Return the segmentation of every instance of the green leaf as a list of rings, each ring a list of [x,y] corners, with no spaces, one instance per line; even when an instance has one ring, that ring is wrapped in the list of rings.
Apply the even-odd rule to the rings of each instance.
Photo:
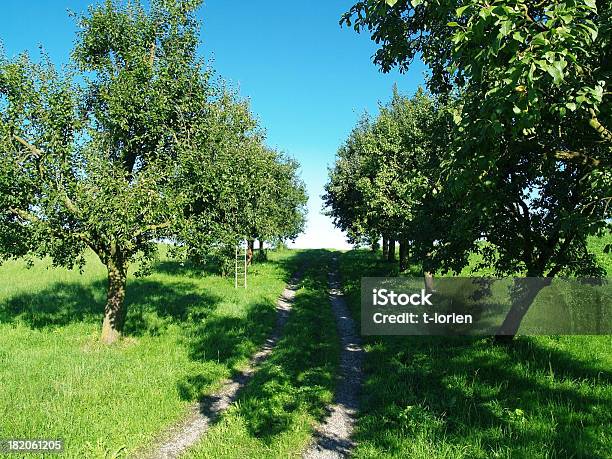
[[[507,36],[512,31],[513,23],[510,21],[504,21],[501,23],[500,32],[502,35],[503,36]]]
[[[584,95],[580,95],[576,97],[576,101],[578,104],[582,104],[588,101],[587,97]]]
[[[460,17],[461,16],[462,16],[465,11],[470,5],[465,5],[467,6],[463,6],[456,9],[456,15]]]
[[[557,67],[553,65],[549,66],[548,65],[547,71],[553,78],[553,80],[554,84],[559,85],[563,80],[564,76],[562,70]]]
[[[548,40],[545,37],[543,33],[539,33],[533,37],[532,42],[531,40],[532,45],[537,46],[544,46],[548,44]]]
[[[386,2],[389,6],[393,7],[397,2],[399,0],[386,0]],[[417,5],[412,5],[415,6]],[[413,1],[412,3],[414,3]]]
[[[596,101],[601,103],[603,96],[603,87],[598,85],[593,89],[592,93],[594,96]]]
[[[491,15],[492,7],[488,6],[487,7],[481,8],[478,14],[481,18],[485,19],[489,17]]]
[[[512,36],[514,40],[519,42],[522,43],[524,42],[524,38],[522,34],[518,31],[515,31]]]
[[[564,105],[571,111],[575,111],[577,107],[576,103],[572,102],[569,102]]]
[[[448,22],[447,25],[451,27],[457,27],[460,25],[456,22],[452,21],[450,22]]]

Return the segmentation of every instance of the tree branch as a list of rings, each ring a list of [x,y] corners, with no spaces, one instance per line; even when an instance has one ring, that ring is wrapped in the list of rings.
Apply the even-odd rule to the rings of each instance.
[[[135,233],[134,236],[136,238],[148,231],[153,231],[170,227],[172,223],[171,221],[167,221],[159,224],[148,225]]]
[[[558,251],[559,255],[565,253],[574,239],[576,235],[571,235],[570,237],[566,238],[562,245],[560,247]],[[556,264],[546,275],[545,277],[553,277],[557,275],[561,270],[563,268],[563,264]]]
[[[31,144],[21,137],[17,135],[13,135],[13,136],[18,142],[24,146],[29,150],[38,158],[42,157],[45,153]]]
[[[27,211],[12,207],[8,207],[9,211],[18,217],[25,221],[33,223],[41,223],[41,220],[36,216]],[[87,244],[95,252],[97,252],[97,248],[86,234],[82,232],[70,232],[69,234],[81,240]]]
[[[559,150],[554,152],[554,157],[558,159],[566,161],[567,160],[572,161],[570,160],[581,159],[582,164],[590,164],[596,167],[601,165],[601,160],[594,158],[589,156],[584,153],[577,151],[563,150]]]
[[[40,219],[34,215],[26,211],[12,207],[8,207],[9,211],[23,220],[28,221],[32,223],[36,223],[40,222]]]
[[[612,142],[612,133],[606,127],[602,125],[598,119],[594,110],[589,108],[589,112],[592,118],[589,120],[589,124],[592,128],[596,130],[600,137],[607,142]]]
[[[55,180],[55,187],[57,192],[60,193],[62,200],[66,208],[75,216],[79,214],[78,208],[70,198],[61,185],[60,186],[59,180]],[[12,136],[21,144],[34,154],[37,159],[41,159],[44,155],[44,151],[36,147],[21,137],[17,135]],[[43,178],[43,169],[39,164],[39,173],[41,174],[41,178]]]

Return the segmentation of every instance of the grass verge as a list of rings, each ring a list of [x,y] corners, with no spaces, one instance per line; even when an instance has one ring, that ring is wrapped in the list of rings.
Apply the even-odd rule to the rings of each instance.
[[[612,449],[612,341],[609,336],[561,336],[521,337],[508,347],[493,346],[490,339],[464,337],[372,337],[365,340],[364,382],[361,410],[356,432],[357,448],[354,453],[356,458],[404,457],[425,458],[539,458],[572,457],[606,458]],[[379,256],[363,251],[353,251],[341,255],[341,270],[347,300],[355,318],[360,314],[360,277],[365,276],[385,276],[395,268],[379,260]]]
[[[98,344],[105,293],[105,269],[91,253],[83,274],[58,268],[51,268],[48,261],[36,261],[31,269],[27,269],[24,262],[7,262],[0,267],[0,438],[57,438],[65,441],[64,457],[123,457],[149,441],[166,426],[175,422],[182,416],[188,404],[216,388],[221,380],[246,362],[275,324],[275,302],[291,273],[298,266],[300,254],[290,251],[270,254],[270,261],[255,265],[251,271],[248,290],[233,289],[233,280],[205,273],[162,257],[151,276],[144,278],[129,277],[127,291],[129,310],[125,338],[118,345],[109,347]]]

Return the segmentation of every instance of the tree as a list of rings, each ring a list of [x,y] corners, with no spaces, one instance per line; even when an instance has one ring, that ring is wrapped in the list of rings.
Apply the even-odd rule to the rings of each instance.
[[[142,274],[154,258],[158,239],[184,235],[197,220],[210,239],[220,239],[220,229],[211,217],[228,210],[219,209],[215,202],[197,202],[189,193],[194,179],[211,179],[211,172],[220,173],[219,168],[192,174],[196,164],[211,164],[217,151],[226,151],[236,138],[242,142],[232,146],[234,151],[254,136],[255,123],[243,104],[237,103],[222,87],[211,82],[209,69],[196,57],[198,33],[194,12],[200,2],[193,0],[153,0],[147,12],[137,0],[122,6],[110,0],[92,8],[79,19],[80,30],[72,58],[71,70],[62,75],[47,61],[37,65],[24,54],[13,60],[0,57],[0,241],[0,259],[31,254],[51,257],[53,264],[70,267],[84,264],[83,252],[88,248],[95,252],[108,271],[108,293],[101,338],[104,343],[112,343],[120,336],[127,310],[124,301],[128,267],[139,260]]]
[[[554,276],[560,273],[583,275],[603,275],[586,245],[587,237],[609,229],[612,180],[609,167],[612,146],[609,128],[612,118],[609,93],[606,89],[610,76],[611,35],[610,18],[612,8],[609,2],[555,0],[549,3],[528,0],[485,2],[477,0],[383,1],[369,0],[356,3],[341,21],[359,30],[368,29],[381,45],[374,59],[385,70],[397,65],[406,70],[418,52],[431,69],[430,88],[441,96],[460,92],[462,105],[455,115],[458,129],[452,147],[452,153],[443,164],[447,177],[445,191],[434,202],[439,224],[431,229],[437,243],[431,258],[436,268],[458,270],[466,265],[469,251],[482,251],[486,262],[500,274],[522,273],[532,277]],[[514,335],[529,305],[533,291],[518,296],[500,333]]]
[[[362,243],[368,232],[374,228],[377,234],[381,234],[388,240],[385,233],[379,230],[381,225],[368,221],[368,203],[364,189],[369,187],[373,176],[371,172],[367,167],[367,150],[364,146],[371,130],[371,122],[367,116],[363,116],[346,141],[339,149],[334,167],[329,170],[329,176],[323,197],[325,213],[332,218],[335,226],[346,232],[349,243]]]
[[[259,163],[258,167],[253,167],[250,174],[250,182],[254,189],[250,204],[252,215],[247,233],[251,238],[274,243],[296,238],[298,234],[302,232],[305,224],[307,196],[305,185],[298,175],[299,164],[294,160],[275,151],[264,147],[262,151],[263,161]],[[252,159],[250,165],[255,166]]]
[[[253,251],[254,239],[277,242],[295,238],[304,229],[307,197],[305,186],[298,174],[299,164],[294,160],[266,147],[261,133],[244,138],[240,133],[254,128],[253,119],[246,104],[236,104],[229,100],[221,113],[235,113],[229,119],[245,121],[242,127],[240,121],[228,131],[237,133],[232,136],[225,131],[218,134],[227,138],[209,158],[201,158],[197,148],[189,146],[190,142],[196,146],[210,137],[205,126],[194,129],[194,135],[185,142],[185,149],[192,152],[192,156],[185,164],[183,168],[188,174],[186,194],[191,197],[192,203],[183,230],[178,238],[192,260],[203,262],[216,257],[226,272],[233,263],[234,251],[238,241],[247,240],[249,250]]]
[[[432,70],[428,83],[434,93],[447,93],[455,87],[480,88],[484,94],[478,114],[495,114],[492,125],[510,120],[514,121],[514,131],[519,134],[534,129],[547,112],[561,119],[569,113],[578,112],[578,120],[590,127],[591,132],[582,139],[589,145],[598,140],[612,144],[610,94],[605,88],[610,77],[612,49],[611,4],[604,0],[567,1],[503,0],[488,2],[480,0],[367,0],[356,3],[341,19],[341,24],[352,25],[356,31],[367,29],[380,46],[373,59],[385,72],[396,66],[405,71],[418,54]],[[560,150],[558,157],[565,160],[578,159],[603,165],[610,164],[609,150],[605,157],[591,158],[583,152]]]
[[[378,116],[373,120],[361,121],[339,153],[339,158],[331,174],[326,190],[325,201],[331,215],[335,217],[336,223],[364,237],[368,234],[383,234],[386,248],[386,259],[394,260],[395,240],[400,241],[400,270],[408,268],[409,252],[413,255],[412,260],[426,266],[425,259],[433,243],[424,229],[430,227],[435,215],[429,212],[430,203],[442,189],[440,170],[453,129],[448,105],[431,97],[420,88],[412,98],[403,97],[395,89],[390,103],[380,107]],[[344,198],[347,190],[355,190],[350,200]],[[407,250],[410,243],[414,251]],[[419,247],[426,247],[425,252]]]

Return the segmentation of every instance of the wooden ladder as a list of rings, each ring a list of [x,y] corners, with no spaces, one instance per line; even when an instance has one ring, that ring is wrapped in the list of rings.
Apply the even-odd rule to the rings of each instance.
[[[247,258],[248,244],[246,240],[238,242],[235,248],[235,288],[237,289],[239,286],[246,289],[247,287]]]

